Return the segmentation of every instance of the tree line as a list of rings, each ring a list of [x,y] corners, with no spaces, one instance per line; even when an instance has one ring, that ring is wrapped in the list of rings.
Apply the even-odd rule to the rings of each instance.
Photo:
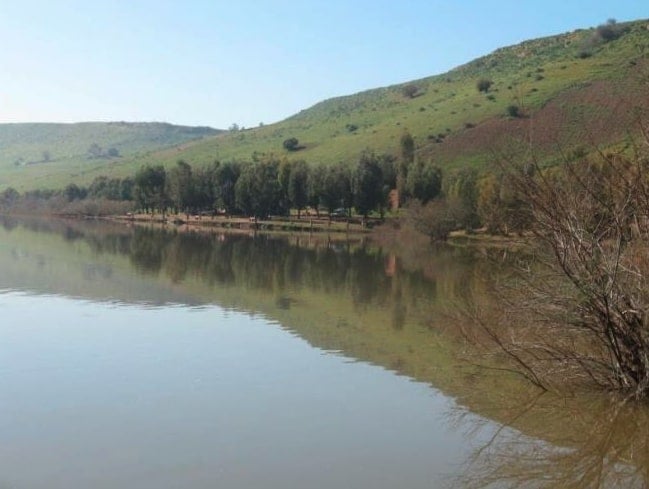
[[[207,166],[195,167],[182,159],[170,168],[153,164],[143,166],[133,176],[124,178],[96,177],[88,187],[72,183],[59,190],[34,190],[21,194],[11,187],[0,193],[0,210],[6,212],[15,209],[46,209],[52,212],[75,213],[108,213],[119,209],[138,210],[148,213],[218,213],[262,218],[271,215],[288,215],[292,209],[300,217],[305,209],[341,216],[350,216],[354,213],[366,217],[373,213],[381,217],[390,209],[399,206],[406,209],[402,214],[420,231],[436,239],[444,239],[454,229],[475,229],[484,225],[492,233],[520,232],[526,225],[521,203],[502,177],[492,174],[479,174],[476,170],[466,169],[445,174],[434,162],[416,157],[415,140],[406,131],[400,140],[400,155],[378,154],[369,150],[362,151],[355,163],[343,162],[331,165],[311,165],[303,160],[290,160],[269,155],[256,155],[249,161],[215,161]],[[125,204],[119,208],[110,202]]]

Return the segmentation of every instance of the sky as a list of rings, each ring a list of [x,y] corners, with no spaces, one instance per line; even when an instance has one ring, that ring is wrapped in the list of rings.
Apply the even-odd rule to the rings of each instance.
[[[620,21],[649,18],[648,0],[587,1],[583,0],[456,0],[375,0],[371,1],[203,0],[2,0],[0,12],[0,122],[155,121],[226,128],[234,124],[249,127],[276,122],[325,99],[439,74],[499,48],[529,39],[597,25],[612,17]]]

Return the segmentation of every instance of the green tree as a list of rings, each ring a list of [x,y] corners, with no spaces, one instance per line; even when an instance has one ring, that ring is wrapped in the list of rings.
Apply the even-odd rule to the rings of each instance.
[[[12,187],[10,187],[0,192],[0,209],[9,209],[13,207],[17,203],[20,198],[20,194],[17,190]]]
[[[405,201],[408,196],[407,183],[409,166],[410,167],[414,161],[416,148],[414,139],[408,131],[405,131],[402,135],[400,141],[400,158],[397,170],[396,185],[399,195],[399,199],[401,203]]]
[[[358,212],[366,218],[370,211],[377,209],[383,204],[383,176],[378,159],[374,153],[366,151],[361,154],[352,176],[352,184],[353,202],[357,212]]]
[[[424,204],[440,195],[442,184],[442,170],[429,161],[425,162],[417,159],[409,170],[407,181],[407,191],[410,196],[421,201]]]
[[[319,207],[323,202],[321,197],[323,192],[325,176],[327,169],[321,165],[317,165],[312,167],[308,174],[307,181],[307,204],[311,207],[316,210],[316,213],[319,217]]]
[[[162,165],[153,166],[147,165],[140,168],[135,176],[134,183],[134,191],[135,197],[138,207],[146,211],[152,212],[158,210],[165,212],[167,205],[167,197],[165,192],[166,172]]]
[[[288,151],[296,151],[300,148],[298,139],[294,137],[292,137],[283,141],[283,147]]]
[[[84,199],[87,195],[87,191],[84,187],[80,187],[73,183],[69,183],[64,189],[63,194],[68,201],[71,202],[75,200],[79,200]]]
[[[287,209],[282,207],[282,190],[278,178],[279,162],[271,159],[245,165],[235,186],[236,205],[247,215],[257,217],[263,217],[274,214],[284,214]]]
[[[197,209],[214,211],[217,201],[217,174],[220,162],[216,161],[205,167],[199,168],[193,171],[193,183],[194,195],[193,200],[194,204]]]
[[[120,181],[119,190],[119,196],[120,196],[119,200],[126,201],[130,201],[134,199],[134,181],[131,177],[126,177]]]
[[[468,230],[476,229],[480,224],[477,207],[478,207],[478,177],[477,172],[473,169],[464,169],[455,174],[449,179],[448,186],[445,193],[449,199],[456,199],[457,203],[457,218],[458,224]]]
[[[177,212],[183,212],[188,213],[195,207],[194,202],[194,198],[195,192],[191,166],[183,160],[179,160],[174,168],[170,170],[166,178],[167,194],[173,206]]]
[[[308,187],[309,169],[305,161],[297,161],[292,165],[288,182],[288,198],[291,206],[298,210],[298,219],[302,210],[307,205],[308,197]]]
[[[484,78],[482,78],[477,81],[476,86],[479,92],[484,92],[484,93],[488,92],[491,87],[493,83],[490,79]]]
[[[348,210],[353,206],[353,196],[351,186],[351,176],[348,167],[342,163],[330,166],[323,172],[319,198],[321,204],[323,204],[330,214],[334,209],[342,207]]]
[[[227,214],[233,214],[237,212],[235,189],[238,180],[241,174],[241,165],[237,162],[227,162],[218,165],[216,171],[216,203],[220,208],[224,209]]]
[[[278,178],[282,192],[282,197],[289,207],[290,206],[289,191],[289,185],[290,175],[292,171],[293,163],[285,159],[279,163]]]

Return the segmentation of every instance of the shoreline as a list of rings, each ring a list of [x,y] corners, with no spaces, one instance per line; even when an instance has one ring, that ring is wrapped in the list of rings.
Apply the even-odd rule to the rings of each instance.
[[[244,232],[266,232],[276,234],[330,234],[356,236],[369,236],[379,220],[370,220],[364,224],[360,218],[330,219],[322,217],[318,218],[311,216],[298,219],[294,217],[272,217],[265,219],[260,219],[241,217],[211,216],[191,216],[176,214],[168,214],[163,217],[161,214],[135,214],[131,215],[120,215],[97,217],[97,219],[129,224],[129,223],[145,225],[150,224],[190,231],[190,230]]]

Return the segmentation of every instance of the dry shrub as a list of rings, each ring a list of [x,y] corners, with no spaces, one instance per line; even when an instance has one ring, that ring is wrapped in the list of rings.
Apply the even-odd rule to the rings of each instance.
[[[626,391],[637,398],[649,397],[649,205],[649,160],[646,149],[638,147],[632,155],[600,154],[597,161],[565,162],[559,171],[545,172],[536,165],[517,166],[508,161],[510,181],[531,209],[533,231],[540,246],[533,260],[519,264],[519,273],[499,285],[499,304],[486,304],[474,313],[478,327],[470,332],[476,342],[493,346],[508,360],[510,367],[545,389],[562,389],[594,383],[601,388]]]

